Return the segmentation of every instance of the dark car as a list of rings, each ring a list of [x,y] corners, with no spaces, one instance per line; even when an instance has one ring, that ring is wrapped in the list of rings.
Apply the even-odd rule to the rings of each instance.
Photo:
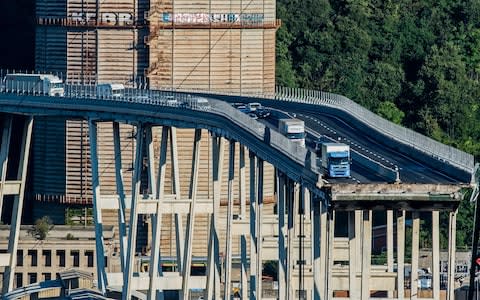
[[[264,108],[260,108],[255,111],[255,115],[256,114],[258,118],[265,118],[269,117],[271,113],[269,109]]]

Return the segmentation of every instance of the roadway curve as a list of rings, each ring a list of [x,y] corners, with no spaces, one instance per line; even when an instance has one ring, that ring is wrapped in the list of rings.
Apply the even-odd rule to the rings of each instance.
[[[404,145],[392,139],[386,138],[376,130],[366,126],[358,127],[358,121],[345,113],[338,110],[318,105],[306,104],[267,99],[230,97],[223,95],[209,95],[228,102],[259,102],[266,106],[282,111],[296,114],[297,118],[304,119],[307,131],[325,135],[336,140],[340,137],[342,142],[346,142],[363,154],[389,167],[398,167],[401,181],[405,183],[412,183],[427,184],[431,183],[440,184],[449,184],[470,183],[471,175],[467,172],[454,167],[447,163],[439,161],[433,166],[422,160],[427,156],[418,150],[408,147],[408,153],[401,153],[405,150],[398,150]],[[367,171],[356,166],[352,166],[353,176],[363,183],[377,182],[382,177],[377,174],[368,174],[373,171]]]
[[[369,156],[380,162],[389,166],[398,166],[400,174],[400,180],[405,183],[465,183],[465,174],[459,170],[459,173],[448,174],[442,169],[435,169],[428,166],[414,157],[405,155],[398,151],[395,143],[382,143],[381,139],[376,139],[372,136],[375,132],[368,132],[359,130],[348,120],[340,115],[335,115],[322,109],[322,107],[315,107],[307,109],[299,107],[289,110],[299,118],[305,121],[305,126],[309,129],[337,140],[340,138],[342,142],[350,144],[352,148],[359,150],[363,154]]]

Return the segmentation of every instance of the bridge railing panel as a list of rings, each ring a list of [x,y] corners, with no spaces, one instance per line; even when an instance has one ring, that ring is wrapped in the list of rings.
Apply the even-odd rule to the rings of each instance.
[[[296,88],[276,87],[275,93],[265,94],[242,94],[241,96],[260,98],[325,106],[344,111],[366,125],[391,138],[420,151],[440,161],[446,162],[469,173],[473,173],[474,163],[473,156],[450,146],[443,144],[414,131],[393,123],[377,115],[344,96],[326,92]],[[137,102],[141,101],[145,103],[163,105],[181,108],[200,109],[195,97],[183,93],[187,92],[234,95],[230,93],[194,90],[181,90],[169,89],[152,91],[144,89],[127,88],[122,96],[111,96],[98,97],[95,83],[84,85],[70,83],[65,85],[65,96],[83,98],[98,98],[111,100]],[[5,85],[4,76],[13,71],[0,70],[1,85],[0,90],[4,92],[11,92],[21,94],[42,94],[39,90],[24,83],[16,87],[8,89]],[[54,74],[61,78],[65,78],[62,74]],[[205,105],[200,108],[205,110]]]

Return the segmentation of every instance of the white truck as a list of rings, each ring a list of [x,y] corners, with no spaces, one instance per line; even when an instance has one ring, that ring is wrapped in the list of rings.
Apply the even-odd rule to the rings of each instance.
[[[350,157],[350,146],[342,143],[321,143],[321,158],[322,166],[327,176],[332,178],[341,177],[350,177],[350,166],[351,162]]]
[[[97,98],[114,98],[123,97],[125,90],[125,88],[123,84],[111,83],[106,83],[102,84],[98,84],[96,88]]]
[[[45,94],[43,95],[62,97],[64,96],[64,84],[62,80],[57,76],[49,74],[36,74],[14,73],[6,74],[5,79],[5,84],[4,88],[6,92],[12,92],[34,94]]]
[[[302,120],[291,118],[293,119],[279,119],[278,124],[278,128],[280,133],[284,135],[293,142],[297,143],[303,147],[305,147],[305,130],[304,121]]]

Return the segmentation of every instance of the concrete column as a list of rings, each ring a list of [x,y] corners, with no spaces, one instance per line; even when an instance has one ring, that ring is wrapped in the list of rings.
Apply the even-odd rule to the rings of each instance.
[[[447,296],[447,300],[455,300],[454,294],[455,286],[455,270],[456,264],[455,266],[456,248],[456,217],[457,211],[449,212],[449,237],[448,260],[449,258],[448,265],[448,281]]]
[[[358,239],[355,235],[355,223],[356,215],[355,211],[348,211],[348,224],[349,246],[349,295],[350,299],[358,299],[360,296],[358,292],[356,276],[357,273],[356,264],[355,262],[358,260],[358,250],[356,240]]]
[[[279,256],[278,265],[278,299],[286,299],[286,288],[287,284],[286,277],[286,258],[285,237],[285,233],[286,229],[285,222],[285,175],[280,173],[277,168],[276,173],[276,179],[277,181],[276,188],[278,216],[278,258]]]
[[[356,260],[356,269],[361,271],[362,269],[362,260],[361,260],[363,247],[362,248],[363,230],[363,211],[361,210],[356,210],[355,213],[355,232],[356,240],[357,258],[360,258]]]
[[[212,139],[212,165],[213,174],[212,178],[213,182],[213,214],[211,215],[208,260],[209,269],[207,273],[207,278],[206,299],[210,300],[214,299],[219,299],[220,295],[220,273],[219,248],[218,233],[217,233],[221,191],[223,170],[224,152],[224,143],[223,138],[214,136]]]
[[[240,237],[241,251],[241,300],[247,300],[248,298],[248,287],[247,266],[247,247],[246,236],[242,234]]]
[[[159,161],[157,183],[154,185],[159,188],[155,190],[154,196],[157,201],[157,208],[155,213],[152,218],[153,236],[149,270],[149,289],[147,293],[147,300],[153,300],[159,298],[163,298],[163,294],[161,290],[157,296],[157,282],[160,275],[161,277],[162,271],[160,267],[159,269],[160,257],[161,230],[162,220],[162,209],[161,202],[164,197],[165,174],[166,168],[166,164],[167,144],[169,127],[163,127],[162,132]]]
[[[229,172],[227,192],[228,196],[227,213],[226,243],[226,247],[225,251],[226,255],[225,262],[225,270],[224,299],[231,299],[231,279],[232,257],[232,232],[233,210],[233,183],[234,179],[235,157],[235,142],[231,139],[229,150]]]
[[[318,300],[323,299],[324,293],[324,280],[321,278],[325,276],[321,267],[322,265],[322,259],[324,262],[321,251],[321,226],[320,217],[323,204],[321,201],[318,201],[312,197],[312,204],[313,212],[312,225],[311,236],[313,257],[312,261],[313,265],[313,299]]]
[[[411,269],[411,274],[410,289],[411,293],[410,295],[410,299],[417,299],[418,295],[418,270],[419,248],[420,222],[419,212],[414,210],[412,213],[412,246]]]
[[[103,230],[100,197],[100,186],[99,179],[97,137],[97,123],[90,120],[89,123],[89,128],[90,150],[92,174],[93,203],[93,208],[96,242],[96,258],[98,289],[105,295],[106,289],[106,278],[104,262],[104,247]]]
[[[5,186],[7,170],[9,151],[10,143],[12,128],[12,115],[7,115],[3,122],[3,132],[1,137],[0,152],[0,218],[1,218],[3,206],[4,186]]]
[[[196,203],[197,193],[198,175],[200,156],[200,151],[201,129],[195,129],[194,145],[193,149],[192,166],[190,187],[189,194],[189,199],[191,199],[190,207],[187,224],[187,230],[185,242],[185,248],[182,271],[183,280],[181,296],[181,300],[185,300],[189,299],[189,294],[190,290],[189,285],[191,264],[192,254],[192,248],[193,232],[195,224]]]
[[[334,234],[335,222],[335,211],[331,210],[329,213],[328,218],[328,243],[327,266],[327,298],[325,299],[332,299],[333,297],[333,261],[333,256],[335,236]]]
[[[288,180],[287,191],[288,214],[288,218],[287,249],[287,261],[286,265],[287,279],[287,298],[285,299],[291,300],[295,299],[295,288],[293,284],[294,279],[295,263],[295,252],[294,250],[296,233],[295,228],[297,223],[298,207],[298,198],[296,195],[296,184],[292,180]]]
[[[239,189],[240,211],[240,217],[242,220],[246,218],[246,185],[245,170],[246,166],[245,161],[245,146],[239,144]],[[242,300],[248,300],[248,285],[247,268],[246,235],[242,233],[240,237],[241,253],[241,296]]]
[[[257,195],[256,190],[256,158],[254,152],[249,152],[250,166],[250,297],[248,297],[252,300],[256,300],[262,298],[256,294],[257,289],[258,281],[260,281],[256,266],[257,262],[256,231],[256,217],[256,199]]]
[[[432,214],[432,270],[433,278],[432,276],[433,298],[436,299],[440,299],[440,262],[439,255],[440,251],[439,234],[439,211],[433,211]]]
[[[156,190],[157,188],[155,174],[154,170],[155,168],[154,164],[155,160],[154,155],[154,148],[153,139],[152,126],[150,125],[146,127],[145,137],[147,160],[147,168],[148,184],[149,194],[153,196],[156,195]],[[151,254],[150,252],[152,247],[153,225],[154,220],[152,219],[156,216],[153,214],[148,215],[147,226],[148,230],[147,235],[147,255]]]
[[[386,235],[387,243],[387,272],[393,273],[394,260],[393,251],[394,251],[393,244],[393,210],[387,210],[386,215],[387,213],[387,237]],[[391,298],[393,297],[393,290],[388,290],[388,297]]]
[[[141,170],[143,161],[142,157],[144,140],[143,136],[144,128],[143,123],[137,124],[136,143],[135,165],[132,183],[132,196],[130,214],[130,223],[128,235],[128,240],[126,264],[126,270],[124,273],[124,282],[122,292],[122,300],[130,300],[131,296],[131,283],[133,275],[133,269],[135,256],[136,240],[138,220],[137,206],[140,196]]]
[[[117,212],[118,216],[119,236],[120,250],[121,272],[125,272],[126,255],[127,233],[125,216],[126,208],[125,196],[124,188],[123,173],[121,153],[120,131],[118,122],[113,122],[114,153],[115,161],[116,187],[118,198],[118,210]]]
[[[179,164],[177,147],[176,128],[174,127],[169,127],[170,139],[170,153],[172,168],[172,172],[173,192],[175,195],[177,200],[181,199],[180,178]],[[185,240],[183,227],[182,216],[181,214],[176,213],[174,214],[175,232],[176,244],[177,266],[178,270],[182,270],[183,264],[183,260],[185,245]]]
[[[263,186],[264,166],[264,162],[261,158],[257,158],[257,189],[256,214],[256,245],[257,249],[256,272],[258,278],[256,288],[256,294],[258,299],[262,299],[262,280],[263,258],[262,254],[263,242],[262,228],[263,218]]]
[[[405,211],[401,210],[397,212],[397,298],[400,300],[404,299],[404,266],[405,244]]]
[[[370,297],[370,284],[371,262],[371,254],[372,232],[372,210],[363,210],[363,224],[362,253],[362,266],[361,289],[361,300],[368,300]]]
[[[30,151],[31,137],[33,125],[33,117],[28,117],[23,128],[22,141],[20,152],[19,163],[17,175],[17,179],[21,181],[19,194],[14,196],[14,200],[12,212],[12,216],[9,236],[8,249],[7,253],[10,254],[9,266],[5,267],[3,286],[3,293],[13,290],[14,276],[16,264],[17,252],[19,237],[20,233],[21,217],[23,209],[23,203],[25,188],[28,165]]]
[[[321,203],[320,225],[320,285],[320,289],[321,294],[320,299],[328,299],[328,277],[331,272],[328,268],[329,261],[328,256],[328,248],[329,237],[328,239],[329,231],[328,227],[329,225],[329,214],[328,209],[325,203]]]
[[[240,215],[242,219],[246,217],[246,184],[245,171],[246,167],[245,162],[245,146],[241,145],[239,145],[239,187],[240,209]]]

